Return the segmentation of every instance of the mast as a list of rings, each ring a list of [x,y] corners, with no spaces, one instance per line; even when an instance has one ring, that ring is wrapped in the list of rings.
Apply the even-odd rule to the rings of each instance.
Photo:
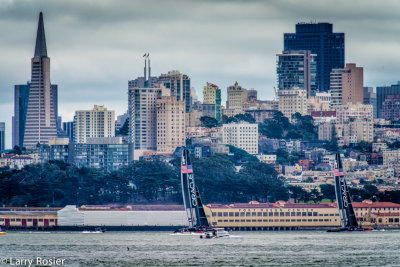
[[[358,225],[352,204],[351,199],[347,185],[344,176],[342,164],[340,156],[340,153],[337,153],[335,157],[335,166],[334,170],[335,182],[335,190],[338,207],[341,220],[341,224],[343,228],[357,228]]]

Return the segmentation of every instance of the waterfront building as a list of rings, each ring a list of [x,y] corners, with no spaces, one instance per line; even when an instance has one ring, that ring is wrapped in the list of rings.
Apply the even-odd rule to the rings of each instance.
[[[385,100],[388,95],[400,95],[400,81],[398,81],[397,84],[394,84],[390,86],[384,86],[376,87],[377,107],[377,113],[378,118],[383,118],[382,107],[383,109],[383,104]]]
[[[18,146],[21,147],[23,146],[24,135],[25,129],[26,114],[28,106],[29,95],[30,87],[29,81],[26,85],[14,85],[14,115],[12,118],[12,147]]]
[[[381,117],[385,119],[386,120],[396,121],[400,120],[400,94],[398,95],[387,95],[386,98],[382,104],[381,113]]]
[[[27,106],[23,139],[23,146],[28,148],[35,147],[39,143],[47,144],[49,139],[57,137],[57,85],[51,85],[50,78],[50,59],[47,55],[47,51],[44,28],[43,17],[42,11],[40,12],[39,19],[34,56],[32,59],[31,79],[28,102]]]
[[[320,203],[316,204],[290,203],[279,201],[275,203],[260,203],[256,201],[252,201],[248,203],[236,203],[227,205],[219,204],[209,204],[205,206],[205,212],[214,227],[226,227],[237,230],[243,229],[262,230],[285,230],[302,229],[324,227],[336,227],[340,226],[340,218],[336,203]],[[358,222],[364,226],[387,227],[391,227],[396,228],[400,227],[399,219],[400,208],[400,204],[388,202],[373,202],[369,199],[362,202],[352,202],[353,206]]]
[[[166,74],[161,74],[158,78],[157,82],[160,86],[162,85],[166,88],[170,90],[171,96],[175,96],[177,100],[181,100],[185,102],[185,113],[189,113],[191,109],[191,94],[190,79],[187,75],[183,74],[176,70],[170,71]]]
[[[167,94],[163,94],[161,98],[156,100],[157,128],[157,153],[168,153],[172,154],[177,147],[185,146],[185,103],[183,100],[179,100],[175,97]]]
[[[45,228],[57,226],[57,211],[62,208],[44,207],[2,207],[0,210],[0,226],[7,227],[25,228],[27,227],[37,229],[38,227]]]
[[[374,119],[378,118],[377,113],[378,115],[377,106],[377,97],[372,87],[364,87],[364,95],[363,104],[369,104],[373,106],[373,117]]]
[[[221,104],[221,90],[217,85],[210,83],[207,82],[206,86],[204,86],[203,92],[203,114],[208,114],[203,116],[205,116],[209,115],[214,118],[219,122],[221,122],[222,117]],[[214,115],[211,114],[212,110],[212,106],[204,106],[205,105],[213,105],[215,112],[214,110]]]
[[[331,109],[335,109],[337,106],[344,105],[348,103],[354,103],[352,104],[361,103],[365,102],[364,101],[363,72],[363,67],[356,67],[356,64],[350,63],[344,68],[333,69],[331,73],[330,80],[331,104]]]
[[[237,123],[223,124],[222,129],[222,143],[224,144],[231,145],[244,150],[250,154],[258,154],[258,124],[254,123],[254,124],[242,122],[241,123]]]
[[[227,87],[227,103],[226,108],[229,109],[233,109],[234,111],[233,113],[234,115],[243,113],[243,106],[247,99],[247,90],[243,88],[239,85],[237,81],[236,81],[234,85]]]
[[[306,91],[308,97],[315,95],[316,91],[316,55],[311,53],[309,50],[292,50],[288,51],[283,51],[282,54],[277,54],[277,70],[278,90],[289,90],[293,88],[298,88]]]
[[[91,110],[79,110],[75,112],[74,121],[74,143],[86,143],[87,139],[93,137],[115,137],[115,112],[108,110],[104,106],[94,105],[94,108]]]
[[[63,123],[62,129],[66,135],[67,136],[68,136],[70,142],[73,142],[74,140],[74,122],[72,121],[68,122],[63,122]]]
[[[279,90],[278,94],[279,100],[279,111],[281,111],[291,122],[292,118],[292,115],[298,112],[302,115],[307,115],[307,94],[306,90],[303,90],[298,88],[294,88],[290,90]]]
[[[5,122],[0,122],[0,152],[5,149]]]
[[[316,83],[317,91],[328,91],[330,84],[330,73],[333,68],[343,68],[345,61],[345,37],[344,33],[333,33],[333,25],[330,23],[298,23],[296,26],[296,33],[284,33],[284,51],[293,50],[309,50],[311,53],[316,55],[316,65],[317,69],[316,76]]]

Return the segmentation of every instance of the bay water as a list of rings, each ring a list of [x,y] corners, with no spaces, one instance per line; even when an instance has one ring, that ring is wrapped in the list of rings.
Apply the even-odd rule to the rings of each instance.
[[[17,259],[21,266],[29,266],[29,260],[33,260],[31,266],[78,266],[400,266],[400,231],[328,233],[324,231],[288,231],[274,232],[232,232],[231,234],[242,238],[220,239],[201,239],[197,236],[174,236],[167,232],[108,232],[101,234],[86,234],[78,232],[9,232],[4,236],[0,236],[0,266],[16,266]]]

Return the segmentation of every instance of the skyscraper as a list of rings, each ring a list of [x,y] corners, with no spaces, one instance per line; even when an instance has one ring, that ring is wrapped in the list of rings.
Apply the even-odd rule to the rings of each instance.
[[[311,96],[315,95],[316,91],[316,60],[315,62],[316,55],[307,50],[302,50],[298,51],[293,50],[289,51],[283,51],[282,54],[277,54],[277,66],[278,90],[289,90],[295,87],[302,89],[307,91],[307,95]]]
[[[400,95],[400,81],[397,82],[399,83],[389,86],[384,86],[378,87],[376,88],[377,100],[377,104],[378,118],[383,118],[382,110],[384,101],[386,100],[387,96],[392,95]]]
[[[4,150],[5,148],[5,122],[0,122],[0,151]]]
[[[348,63],[345,68],[333,69],[331,73],[330,83],[331,101],[331,108],[333,109],[341,105],[346,105],[344,104],[350,103],[354,104],[358,103],[362,104],[364,101],[363,74],[363,67],[358,67],[353,63]]]
[[[39,19],[34,56],[31,61],[32,65],[31,74],[31,81],[27,108],[23,141],[23,146],[28,147],[34,147],[38,143],[48,144],[49,139],[57,137],[57,86],[52,86],[50,82],[50,59],[47,55],[47,52],[42,11],[40,12]]]
[[[332,27],[332,23],[298,23],[296,26],[296,33],[284,33],[284,50],[310,50],[312,54],[316,54],[317,70],[316,81],[317,87],[317,91],[328,91],[330,84],[330,73],[333,68],[343,68],[345,63],[345,38],[344,33],[333,33]]]
[[[29,81],[26,85],[15,85],[14,92],[14,115],[12,119],[12,147],[18,146],[22,148],[23,144],[25,128],[26,114],[28,106],[29,95],[30,87]]]
[[[170,71],[166,74],[161,74],[156,82],[159,84],[170,90],[172,96],[176,96],[177,100],[181,100],[185,101],[185,112],[190,112],[191,106],[191,95],[190,78],[186,75],[179,72],[180,71]]]

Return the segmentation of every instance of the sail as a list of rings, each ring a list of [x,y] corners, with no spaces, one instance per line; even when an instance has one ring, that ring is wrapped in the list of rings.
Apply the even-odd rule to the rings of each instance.
[[[207,220],[199,193],[195,183],[189,152],[187,149],[184,149],[182,153],[181,168],[181,177],[182,191],[184,203],[185,208],[189,222],[189,227],[197,227],[201,226],[210,227]]]
[[[335,163],[334,173],[335,179],[335,190],[338,207],[341,220],[342,227],[349,228],[357,228],[358,224],[356,218],[352,204],[351,199],[347,185],[344,176],[342,164],[340,156],[340,152],[336,154]]]
[[[207,219],[202,202],[200,196],[199,190],[198,189],[196,185],[196,192],[198,207],[199,212],[199,216],[197,222],[197,226],[201,226],[210,227],[210,226]]]
[[[196,210],[198,213],[198,206],[196,194],[195,187],[193,172],[192,166],[188,150],[184,149],[182,153],[181,168],[181,177],[182,191],[185,209],[188,217],[189,223],[189,227],[193,227],[197,225],[197,221],[198,215],[197,217]]]

